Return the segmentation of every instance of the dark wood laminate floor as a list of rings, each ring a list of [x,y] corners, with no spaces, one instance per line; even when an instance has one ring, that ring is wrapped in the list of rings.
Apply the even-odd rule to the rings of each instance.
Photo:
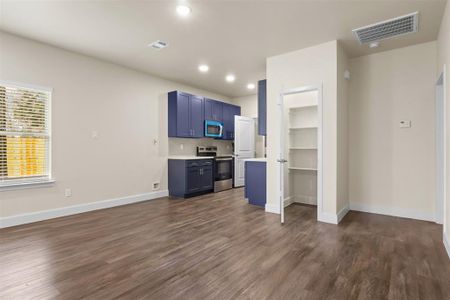
[[[292,205],[286,211],[286,224],[281,226],[277,215],[269,214],[244,202],[242,188],[185,200],[170,200],[166,198],[0,230],[0,299],[82,299],[279,299],[450,299],[450,262],[442,244],[442,227],[432,223],[363,213],[350,212],[339,226],[317,223],[315,208],[306,206]]]

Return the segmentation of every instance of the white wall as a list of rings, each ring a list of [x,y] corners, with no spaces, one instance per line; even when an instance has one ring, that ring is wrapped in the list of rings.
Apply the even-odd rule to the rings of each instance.
[[[277,199],[278,179],[278,165],[276,161],[279,153],[279,141],[280,123],[278,105],[277,107],[278,96],[281,91],[311,85],[323,84],[323,212],[323,218],[335,218],[337,211],[336,199],[337,191],[337,77],[337,41],[332,41],[327,43],[272,57],[267,58],[267,81],[268,85],[267,114],[267,153],[268,159],[267,180],[268,184],[267,197],[267,210],[277,212],[279,200]]]
[[[354,209],[432,220],[434,216],[435,202],[435,106],[434,89],[436,74],[436,41],[413,46],[356,58],[350,60],[351,79],[350,86],[349,167],[350,207]],[[400,120],[411,120],[413,127],[404,129],[399,128]]]
[[[348,158],[349,152],[348,141],[348,129],[349,93],[349,81],[344,78],[345,71],[349,69],[348,60],[347,56],[342,46],[338,43],[337,53],[338,57],[337,66],[337,116],[337,165],[338,174],[337,177],[337,212],[345,213],[349,206],[349,183],[348,179],[349,175],[349,162]]]
[[[450,4],[447,2],[439,33],[437,44],[438,60],[436,78],[442,71],[444,63],[446,66],[446,120],[447,123],[446,134],[447,163],[446,168],[447,177],[446,188],[447,192],[445,204],[446,208],[444,226],[445,235],[447,240],[449,254],[450,256],[450,103],[450,44]]]
[[[256,95],[251,95],[247,96],[232,98],[231,101],[235,104],[240,106],[241,108],[241,115],[244,116],[252,118],[257,118],[258,116],[258,110],[257,95],[255,94]]]
[[[36,85],[53,87],[52,123],[53,127],[53,172],[57,183],[50,187],[0,192],[0,217],[51,209],[109,199],[152,192],[152,182],[161,181],[161,190],[167,190],[167,158],[168,154],[167,119],[167,92],[177,89],[228,101],[226,97],[154,77],[122,67],[4,33],[0,33],[0,79]],[[64,188],[71,188],[73,196],[69,198],[64,197]],[[99,138],[95,141],[91,137],[91,130],[98,130]],[[154,139],[158,140],[157,145],[152,144]]]

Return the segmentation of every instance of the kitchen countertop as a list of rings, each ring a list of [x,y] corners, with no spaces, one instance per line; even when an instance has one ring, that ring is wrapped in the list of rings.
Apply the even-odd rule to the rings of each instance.
[[[179,155],[181,156],[169,156],[168,159],[183,160],[195,160],[208,159],[212,159],[215,157],[211,156],[206,156],[202,157],[193,155],[191,156],[183,156]]]
[[[267,162],[267,158],[249,158],[251,159],[246,159],[243,161],[248,162],[246,161],[253,162]]]

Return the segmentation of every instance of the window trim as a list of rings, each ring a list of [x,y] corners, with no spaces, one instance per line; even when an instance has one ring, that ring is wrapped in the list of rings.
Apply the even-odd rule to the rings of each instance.
[[[20,189],[43,186],[44,185],[52,184],[56,181],[53,177],[52,166],[52,142],[53,138],[52,123],[52,104],[53,88],[49,87],[23,83],[13,81],[5,80],[0,79],[0,85],[4,85],[12,87],[32,90],[38,92],[44,92],[48,93],[48,107],[46,113],[46,117],[48,129],[48,138],[47,161],[48,175],[46,178],[42,178],[42,180],[23,180],[21,183],[20,180],[12,180],[12,182],[7,184],[4,182],[0,184],[0,191]]]

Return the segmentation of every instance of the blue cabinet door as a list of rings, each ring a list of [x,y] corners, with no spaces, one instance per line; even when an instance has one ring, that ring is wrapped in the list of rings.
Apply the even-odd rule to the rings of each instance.
[[[212,166],[207,166],[209,167],[202,167],[201,170],[201,189],[204,190],[209,190],[213,189],[213,170]]]
[[[223,122],[223,103],[219,101],[206,98],[205,98],[204,102],[205,114],[205,120],[212,120],[216,121]]]
[[[231,105],[232,104],[223,103],[223,122],[224,126],[223,133],[223,139],[228,140],[233,140],[234,138],[234,116],[236,115],[240,115],[241,110],[239,106]]]
[[[223,103],[223,135],[222,139],[226,140],[230,140],[231,138],[231,124],[232,112],[231,105],[226,103]]]
[[[214,101],[212,105],[212,111],[213,117],[215,121],[223,122],[223,103],[218,101]]]
[[[204,111],[203,98],[198,96],[191,96],[190,99],[190,109],[189,114],[190,122],[191,136],[193,137],[200,138],[204,136],[203,130],[204,124]]]
[[[249,204],[257,205],[263,207],[265,206],[266,202],[266,162],[262,162],[246,161],[245,164],[245,197],[249,200]]]
[[[213,120],[213,111],[212,113],[213,100],[206,98],[204,100],[204,119],[207,120]]]
[[[178,93],[176,103],[176,121],[175,119],[176,125],[176,137],[190,137],[192,133],[191,128],[189,115],[190,107],[190,99],[191,95],[186,94],[182,93]]]
[[[186,187],[186,194],[198,192],[202,190],[202,177],[200,171],[200,167],[191,167],[186,169],[186,178],[187,182]]]
[[[231,139],[234,139],[235,135],[234,134],[235,131],[234,116],[240,116],[241,114],[241,108],[238,106],[232,105],[231,109],[232,113],[231,122],[230,127],[231,125]]]
[[[176,91],[168,93],[168,137],[203,137],[204,110],[203,103],[203,97],[197,96],[182,92]]]
[[[267,108],[267,81],[265,80],[261,80],[259,81],[258,82],[258,134],[261,135],[266,135],[266,130]]]

